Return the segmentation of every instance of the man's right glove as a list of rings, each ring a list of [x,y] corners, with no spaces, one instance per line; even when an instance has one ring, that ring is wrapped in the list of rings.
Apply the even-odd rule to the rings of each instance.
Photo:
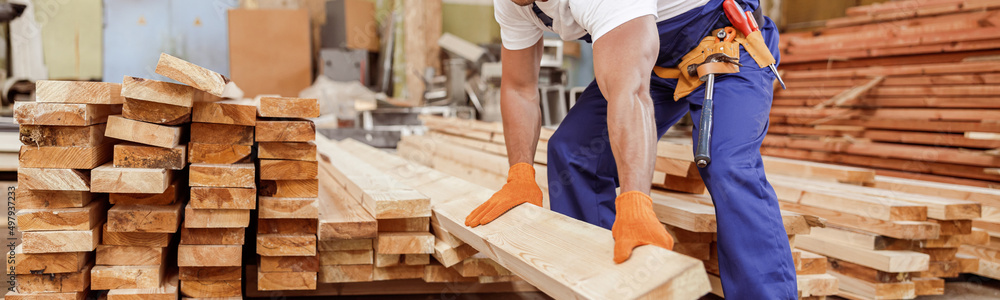
[[[519,163],[510,167],[506,184],[487,201],[471,212],[467,217],[465,223],[466,226],[475,227],[491,222],[512,208],[526,202],[538,206],[542,206],[543,196],[541,190],[535,181],[535,171],[532,165],[525,163]]]

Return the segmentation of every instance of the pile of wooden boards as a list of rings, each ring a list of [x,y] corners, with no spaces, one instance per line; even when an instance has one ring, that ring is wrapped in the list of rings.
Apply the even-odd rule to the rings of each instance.
[[[1000,221],[996,207],[1000,206],[1000,191],[990,189],[875,175],[874,169],[834,165],[765,156],[764,162],[768,177],[778,196],[793,249],[802,297],[837,294],[858,299],[903,299],[944,293],[944,278],[956,277],[961,273],[972,273],[995,278],[1000,277],[999,251]],[[501,184],[507,165],[503,150],[502,128],[493,124],[474,121],[424,117],[430,134],[403,138],[398,150],[400,155],[493,188]],[[675,251],[703,260],[709,273],[718,274],[714,243],[715,219],[710,196],[697,191],[692,194],[664,190],[658,186],[652,194],[657,215],[678,241]],[[693,169],[692,149],[688,141],[666,140],[658,144],[657,172],[683,174]],[[813,216],[825,219],[825,228],[808,228],[819,223]],[[544,170],[545,166],[536,163],[536,169]]]
[[[107,195],[91,192],[91,170],[112,159],[113,142],[105,137],[106,122],[110,116],[121,112],[124,99],[121,94],[122,85],[106,83],[38,81],[35,102],[15,102],[15,122],[20,124],[21,140],[18,174],[19,187],[16,191],[16,220],[22,235],[22,243],[14,249],[7,274],[17,275],[16,289],[5,296],[12,299],[58,298],[81,299],[91,290],[91,273],[95,268],[95,255],[108,211]]]
[[[782,34],[782,69],[788,90],[776,90],[770,117],[770,127],[762,149],[766,155],[875,168],[877,174],[983,187],[996,187],[1000,182],[1000,122],[1000,102],[995,101],[1000,94],[1000,31],[995,30],[1000,21],[1000,2],[971,0],[909,0],[855,7],[848,10],[849,17],[829,21],[826,28],[811,32]]]
[[[316,290],[320,259],[317,250],[317,230],[320,204],[319,173],[317,155],[315,123],[306,119],[320,116],[318,99],[284,98],[265,98],[260,99],[257,112],[256,135],[261,185],[256,242],[256,252],[260,257],[257,277],[257,289],[261,291],[296,290]]]

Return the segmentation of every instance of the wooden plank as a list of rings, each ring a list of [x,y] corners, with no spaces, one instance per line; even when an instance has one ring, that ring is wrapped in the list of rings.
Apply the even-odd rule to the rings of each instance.
[[[257,147],[258,151],[258,157],[261,159],[273,159],[292,160],[313,161],[317,161],[317,152],[315,143],[311,142],[260,142]]]
[[[157,266],[97,266],[93,267],[91,275],[91,288],[96,290],[123,289],[151,289],[159,287],[165,275],[165,265],[159,265]]]
[[[216,144],[243,145],[252,146],[254,142],[254,127],[248,126],[220,124],[200,123],[192,123],[190,126],[190,141],[193,143]]]
[[[114,147],[114,159],[113,163],[114,167],[123,168],[138,168],[161,169],[179,170],[183,169],[187,166],[186,159],[188,151],[187,146],[181,145],[169,148],[134,144],[116,144]]]
[[[125,76],[122,82],[122,86],[121,95],[125,97],[178,106],[189,107],[193,107],[195,90],[189,86],[156,80]]]
[[[435,265],[433,264],[425,266],[423,280],[430,283],[439,282],[446,282],[450,283],[455,282],[479,282],[477,278],[472,278],[464,277],[452,268],[445,267],[441,265]]]
[[[21,293],[35,293],[39,294],[50,293],[68,293],[85,291],[89,288],[91,280],[90,275],[93,265],[92,263],[85,266],[81,269],[70,273],[52,274],[22,274],[17,276],[17,291]]]
[[[256,107],[244,101],[224,101],[220,102],[195,102],[192,111],[192,122],[199,123],[226,124],[231,125],[255,126],[256,122]]]
[[[308,179],[306,180],[261,180],[258,189],[258,195],[261,196],[279,197],[302,198],[307,198],[318,197],[319,185],[317,179]]]
[[[155,68],[156,73],[177,81],[191,86],[195,88],[209,93],[215,96],[222,97],[226,85],[230,82],[229,78],[215,72],[186,61],[162,52]]]
[[[35,101],[39,102],[60,103],[108,104],[122,104],[125,98],[121,96],[121,84],[104,82],[73,81],[40,80],[35,82]]]
[[[19,230],[23,232],[30,231],[80,230],[87,230],[103,222],[107,208],[107,203],[103,201],[95,201],[81,208],[34,209],[26,209],[18,210],[15,214]]]
[[[401,183],[388,175],[378,171],[332,143],[328,142],[318,143],[318,151],[323,155],[324,167],[355,199],[361,200],[362,206],[378,219],[384,218],[430,217],[430,201],[427,196]]]
[[[306,142],[316,140],[316,133],[315,124],[310,121],[265,121],[261,120],[256,123],[255,132],[255,138],[257,142]]]
[[[662,193],[655,192],[650,195],[653,200],[653,209],[659,220],[669,225],[694,232],[716,232],[716,225],[715,212],[713,207],[684,201],[674,198]]]
[[[939,237],[940,233],[940,226],[932,222],[898,221],[888,221],[880,220],[854,215],[814,208],[809,206],[785,202],[780,203],[782,210],[790,211],[815,216],[826,219],[831,223],[843,227],[872,232],[878,234],[900,239],[935,239]]]
[[[177,231],[181,222],[182,211],[181,213],[182,202],[177,202],[168,206],[150,205],[128,205],[116,204],[108,210],[108,215],[107,230],[111,232],[141,232],[164,233],[173,233]]]
[[[182,227],[180,230],[180,244],[185,245],[243,245],[245,240],[245,228],[190,228]]]
[[[411,279],[423,278],[423,266],[410,266],[400,265],[402,266],[380,267],[375,267],[373,271],[373,280],[379,281],[386,280]]]
[[[487,196],[471,198],[468,193],[449,198],[431,197],[435,202],[434,211],[444,228],[457,236],[552,297],[587,297],[631,298],[644,297],[699,298],[710,290],[703,264],[697,260],[656,247],[640,247],[635,250],[631,259],[622,264],[615,264],[611,261],[613,241],[609,231],[596,227],[560,226],[565,222],[577,222],[564,216],[536,206],[517,206],[490,224],[474,228],[464,227],[464,217],[487,198],[491,191],[480,188],[474,191]],[[456,189],[471,184],[456,178],[445,178],[416,189],[433,195],[436,184],[442,184]],[[634,270],[641,267],[654,269],[661,274],[656,280],[638,280]],[[589,253],[559,251],[554,249],[582,248],[592,249]],[[401,159],[388,154],[378,153],[382,160]],[[377,150],[369,149],[369,153],[376,154]],[[546,267],[537,267],[542,261]],[[627,287],[623,290],[610,287]]]
[[[206,187],[192,187],[190,190],[190,198],[189,205],[195,209],[242,209],[251,210],[257,207],[256,189],[252,188],[228,188]]]
[[[399,254],[375,254],[373,262],[375,267],[379,268],[403,265],[402,260],[403,255]]]
[[[829,257],[839,259],[886,272],[916,272],[928,270],[929,256],[923,253],[908,251],[884,250],[870,250],[844,245],[837,243],[806,235],[796,237],[796,247],[805,250]]]
[[[111,265],[134,266],[154,266],[166,264],[167,254],[166,248],[162,247],[129,246],[111,245],[98,245],[96,252],[96,265]]]
[[[179,279],[185,281],[223,281],[234,280],[238,281],[242,279],[242,266],[240,267],[179,267]]]
[[[184,297],[199,298],[241,297],[242,293],[242,284],[240,280],[223,280],[217,281],[195,280],[182,280],[180,283],[180,289],[181,293]]]
[[[108,245],[131,246],[156,247],[167,247],[170,245],[173,235],[172,233],[137,232],[112,232],[107,230],[106,223],[102,228],[102,245]]]
[[[840,281],[838,283],[840,290],[869,299],[911,299],[916,297],[916,289],[913,282],[887,283],[875,283],[869,282],[832,271],[827,274],[835,276]]]
[[[336,183],[330,174],[324,171],[318,179],[324,182],[319,194],[318,236],[319,240],[374,238],[379,227],[375,218],[344,190],[342,186]]]
[[[872,250],[918,250],[921,246],[921,242],[917,240],[909,240],[892,238],[868,232],[835,226],[831,226],[826,228],[813,228],[810,235],[822,239],[836,242],[840,244]]]
[[[430,218],[424,218],[411,218],[389,219],[378,219],[378,232],[430,232]]]
[[[39,147],[23,145],[20,147],[19,158],[19,166],[33,168],[55,168],[78,169],[91,169],[101,165],[111,159],[112,155],[112,144],[108,143],[103,145],[96,146],[76,147]]]
[[[296,290],[315,290],[317,281],[317,272],[284,272],[274,273],[258,272],[257,280],[258,286],[258,290],[265,291]]]
[[[980,203],[985,206],[991,206],[1000,207],[1000,192],[994,189],[974,187],[955,184],[951,184],[884,176],[876,176],[875,187],[881,189],[911,193],[922,194],[932,196],[956,199],[966,200]]]
[[[259,256],[259,272],[311,272],[315,273],[319,271],[319,266],[320,266],[323,252],[320,257],[312,256],[289,256],[283,257]]]
[[[116,168],[110,163],[108,163],[91,170],[91,191],[99,193],[138,193],[157,194],[164,193],[170,185],[173,177],[173,171],[162,169],[126,168]]]
[[[915,286],[915,293],[917,296],[934,295],[944,295],[945,291],[945,280],[938,278],[913,278],[913,282]]]
[[[427,254],[434,253],[434,236],[428,232],[380,232],[377,236],[375,243],[376,252],[380,254]]]
[[[103,198],[102,194],[93,195],[88,191],[58,191],[30,190],[26,188],[20,188],[15,190],[15,197],[18,209],[54,209],[59,208],[82,207],[88,204],[93,200],[100,200]]]
[[[90,252],[71,252],[49,253],[24,253],[21,245],[17,245],[14,250],[15,259],[8,266],[7,274],[54,274],[78,272],[86,266],[90,259]]]
[[[878,198],[866,195],[846,192],[847,187],[826,186],[821,183],[796,180],[790,177],[773,175],[774,181],[772,185],[780,201],[796,203],[821,209],[857,215],[887,221],[926,221],[928,216],[928,208],[922,205],[884,198]]]
[[[829,266],[828,259],[823,256],[815,254],[811,252],[800,250],[795,250],[801,253],[799,255],[801,264],[797,266],[796,275],[804,275],[825,274],[825,273]]]
[[[250,222],[250,210],[224,209],[195,209],[187,205],[184,212],[184,221],[183,226],[187,228],[233,228],[248,227]]]
[[[964,244],[969,245],[988,245],[990,242],[990,237],[988,232],[984,230],[974,228],[970,234],[950,235],[946,236],[942,235],[939,239],[925,240],[921,242],[923,248],[954,248]]]
[[[317,219],[319,214],[319,202],[318,198],[285,198],[265,197],[261,196],[259,200],[260,204],[258,209],[259,213],[259,218],[266,219]]]
[[[111,204],[134,205],[169,205],[175,203],[179,199],[178,188],[178,183],[176,180],[171,183],[163,193],[156,194],[134,193],[115,193],[109,194],[109,201]]]
[[[177,263],[179,267],[220,267],[241,266],[242,260],[242,246],[238,245],[178,245],[177,250],[178,258]]]
[[[189,147],[188,162],[193,163],[218,164],[228,164],[245,163],[250,162],[252,149],[252,146],[242,145],[212,144],[195,143],[193,142],[188,145]]]
[[[104,143],[104,134],[106,127],[104,123],[87,126],[59,126],[25,125],[23,124],[19,126],[19,137],[21,142],[25,145],[40,147],[77,147],[98,146]]]
[[[179,145],[182,133],[182,128],[155,124],[126,119],[118,115],[107,117],[107,129],[105,133],[106,136],[122,140],[148,145],[167,148],[172,148]]]
[[[299,234],[317,234],[318,222],[314,219],[257,219],[257,234],[276,233]]]
[[[255,188],[255,168],[253,164],[214,165],[210,164],[191,164],[189,168],[189,184],[193,187],[222,187],[245,188]]]
[[[859,279],[875,283],[894,283],[910,281],[913,273],[907,272],[887,272],[874,269],[864,266],[837,259],[829,258],[829,264],[830,270]]]
[[[374,250],[341,250],[339,251],[319,251],[319,259],[320,265],[370,265],[374,263]]]
[[[148,289],[121,289],[109,290],[107,294],[107,300],[174,300],[178,298],[178,288],[179,282],[177,273],[172,273],[166,277],[159,287]]]
[[[317,246],[319,251],[331,251],[354,250],[373,250],[374,239],[348,239],[344,240],[320,240]]]
[[[319,117],[320,113],[319,103],[317,99],[284,97],[261,97],[257,112],[259,116],[263,117],[286,118],[314,118]]]
[[[82,191],[86,192],[90,191],[90,187],[91,181],[90,174],[78,170],[68,169],[19,168],[17,170],[19,188],[37,190],[70,191]]]
[[[288,234],[262,234],[257,236],[257,242],[256,253],[263,256],[316,256],[317,251],[316,240],[316,235]]]
[[[192,108],[188,107],[161,103],[130,98],[126,98],[125,102],[122,109],[122,116],[128,119],[145,122],[164,125],[179,125],[191,122],[191,116]]]
[[[265,159],[260,159],[260,178],[263,180],[299,180],[316,179],[318,175],[318,162],[314,161],[275,160]]]
[[[374,266],[369,264],[370,265],[324,265],[320,267],[319,276],[318,281],[322,283],[360,282],[368,282],[374,280]]]
[[[466,259],[461,263],[452,267],[465,277],[496,276],[509,276],[513,275],[510,271],[488,258],[485,254],[480,253]]]
[[[121,106],[115,105],[83,104],[46,103],[34,102],[26,102],[20,101],[14,103],[14,113],[13,115],[15,124],[26,125],[78,126],[88,126],[107,122],[109,116],[121,113]]]
[[[5,299],[16,300],[84,300],[88,296],[90,291],[81,292],[52,293],[38,294],[25,294],[14,291],[10,291],[5,295]]]

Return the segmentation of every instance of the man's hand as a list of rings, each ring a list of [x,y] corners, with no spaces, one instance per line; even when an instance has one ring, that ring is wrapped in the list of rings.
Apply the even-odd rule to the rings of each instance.
[[[652,209],[652,202],[650,197],[642,192],[634,191],[621,194],[616,200],[617,218],[611,230],[615,241],[614,256],[615,263],[622,263],[630,257],[634,248],[644,245],[653,245],[672,250],[674,240],[659,221]]]
[[[519,163],[514,165],[509,169],[507,183],[487,201],[474,210],[467,216],[465,226],[475,227],[491,222],[509,210],[516,206],[526,202],[539,206],[542,206],[543,197],[542,192],[535,181],[534,167],[526,163]]]

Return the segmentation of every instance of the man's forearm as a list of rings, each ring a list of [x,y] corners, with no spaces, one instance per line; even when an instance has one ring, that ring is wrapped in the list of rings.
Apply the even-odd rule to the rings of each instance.
[[[510,165],[521,163],[533,164],[539,138],[541,114],[538,102],[538,94],[537,89],[529,90],[525,89],[517,90],[511,89],[502,91],[501,100],[501,111],[503,118],[504,135],[508,158]]]

